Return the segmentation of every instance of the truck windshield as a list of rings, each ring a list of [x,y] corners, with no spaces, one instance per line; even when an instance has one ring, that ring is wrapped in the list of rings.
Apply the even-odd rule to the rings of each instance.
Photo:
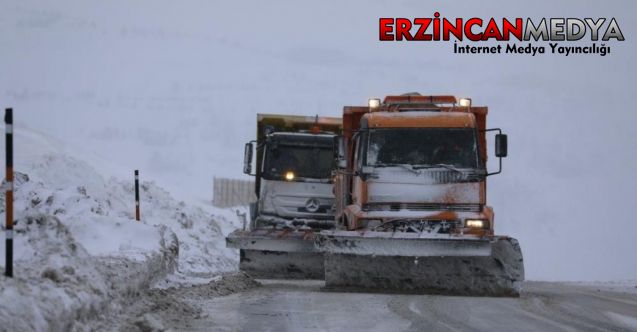
[[[284,144],[280,143],[274,146],[269,146],[266,153],[266,158],[263,173],[265,179],[282,179],[287,172],[293,172],[295,178],[330,179],[334,159],[333,148],[329,140],[330,145],[323,145],[325,144],[311,146],[306,144],[302,145]]]
[[[367,165],[372,166],[409,165],[426,167],[440,165],[451,166],[459,168],[478,168],[478,154],[475,129],[471,128],[393,128],[391,129],[373,129],[369,131],[367,155]]]

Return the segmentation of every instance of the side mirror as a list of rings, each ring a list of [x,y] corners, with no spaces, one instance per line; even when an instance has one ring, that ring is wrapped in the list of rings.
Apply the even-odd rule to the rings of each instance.
[[[496,131],[498,132],[495,136],[495,154],[498,159],[499,169],[495,172],[487,172],[486,176],[494,175],[502,173],[502,158],[507,157],[508,153],[508,142],[506,134],[502,134],[502,130],[499,128],[494,128],[492,129],[487,129],[483,131],[486,132]]]
[[[505,134],[496,134],[495,139],[495,153],[496,157],[500,158],[507,157],[508,152],[507,139],[507,135]]]
[[[244,155],[244,163],[243,170],[244,174],[249,174],[249,176],[252,172],[252,166],[253,150],[253,146],[252,142],[250,142],[245,144]]]
[[[334,139],[334,156],[336,163],[337,168],[343,169],[347,167],[346,163],[345,154],[345,142],[343,136],[335,136]]]

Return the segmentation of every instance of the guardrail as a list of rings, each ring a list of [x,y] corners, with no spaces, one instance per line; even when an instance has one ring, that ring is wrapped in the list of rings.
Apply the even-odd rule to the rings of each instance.
[[[236,206],[247,205],[252,202],[256,201],[256,196],[254,192],[255,185],[253,180],[246,180],[223,178],[219,178],[215,177],[213,180],[213,206],[223,208]]]

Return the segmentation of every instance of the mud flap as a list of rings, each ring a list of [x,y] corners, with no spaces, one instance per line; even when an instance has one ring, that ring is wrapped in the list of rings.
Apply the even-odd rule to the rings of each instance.
[[[506,237],[499,237],[490,242],[491,252],[489,256],[424,256],[398,256],[368,255],[325,252],[325,280],[327,289],[363,291],[398,292],[426,294],[437,294],[475,296],[519,296],[524,275],[522,254],[517,240]],[[387,239],[389,243],[397,240]]]

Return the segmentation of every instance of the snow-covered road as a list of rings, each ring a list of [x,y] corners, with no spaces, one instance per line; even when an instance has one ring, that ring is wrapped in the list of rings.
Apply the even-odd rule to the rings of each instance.
[[[531,282],[525,284],[525,293],[519,298],[484,298],[329,292],[321,290],[323,283],[319,281],[262,281],[262,286],[228,296],[193,300],[192,304],[202,308],[202,314],[195,319],[181,320],[165,324],[177,330],[184,331],[424,331],[596,331],[602,330],[625,331],[637,331],[637,292],[634,285],[626,287],[622,292],[616,292],[597,286],[583,286],[563,283]]]

